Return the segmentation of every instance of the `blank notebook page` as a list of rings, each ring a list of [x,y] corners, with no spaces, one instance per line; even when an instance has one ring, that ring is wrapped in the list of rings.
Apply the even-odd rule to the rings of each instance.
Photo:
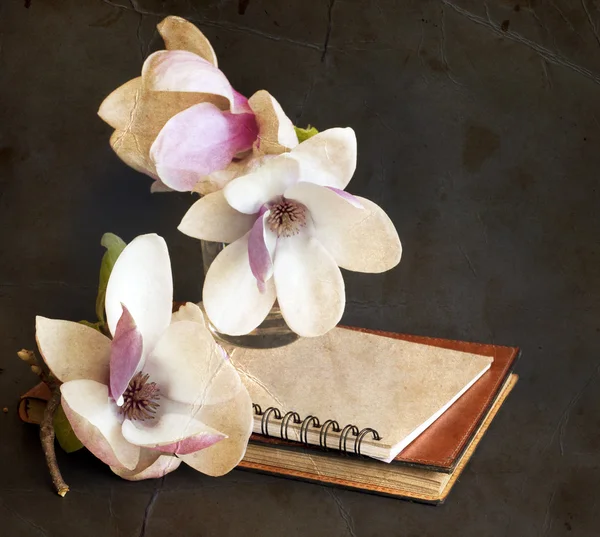
[[[238,369],[254,403],[262,408],[275,407],[283,414],[295,410],[302,419],[311,415],[318,417],[321,423],[331,418],[343,427],[348,424],[356,425],[358,429],[374,428],[382,438],[377,441],[367,434],[361,445],[361,454],[389,462],[432,423],[489,368],[493,358],[404,341],[342,328],[336,328],[319,338],[302,338],[290,345],[274,349],[228,349],[233,365]],[[280,421],[270,415],[268,435],[280,436]],[[289,420],[288,435],[290,440],[300,440],[300,426]],[[309,443],[319,445],[319,428],[309,427],[307,437]],[[340,436],[330,429],[327,438],[327,447],[338,448]],[[261,433],[261,418],[255,415],[254,432]],[[347,446],[351,452],[355,437],[349,435]]]

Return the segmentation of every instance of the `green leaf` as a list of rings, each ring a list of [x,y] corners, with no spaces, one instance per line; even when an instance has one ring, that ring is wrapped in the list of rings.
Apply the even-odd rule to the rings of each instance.
[[[315,135],[319,132],[317,129],[309,124],[306,129],[294,126],[295,131],[298,138],[299,143],[301,143]]]
[[[102,327],[104,323],[100,321],[93,323],[86,320],[80,320],[79,323],[94,329],[102,333]]]
[[[56,437],[62,449],[67,453],[71,453],[83,448],[83,445],[76,436],[67,418],[61,405],[57,409],[54,415],[54,419],[53,423]]]
[[[105,298],[108,281],[113,268],[116,261],[127,244],[119,237],[111,233],[105,233],[101,240],[101,245],[106,248],[101,264],[100,271],[98,292],[96,302],[96,315],[101,324],[105,325]]]

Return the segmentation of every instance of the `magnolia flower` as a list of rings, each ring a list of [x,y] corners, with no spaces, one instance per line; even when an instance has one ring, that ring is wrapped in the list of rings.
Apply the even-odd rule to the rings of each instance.
[[[207,272],[203,293],[204,306],[210,320],[220,332],[232,335],[247,334],[261,323],[277,300],[285,321],[292,330],[303,336],[319,336],[332,328],[340,321],[345,305],[344,281],[338,267],[361,272],[383,272],[395,266],[401,258],[401,245],[393,224],[383,210],[373,202],[344,192],[356,168],[356,136],[351,128],[333,128],[316,135],[300,144],[290,152],[274,157],[252,173],[234,179],[221,191],[210,194],[197,201],[183,218],[179,228],[185,234],[200,239],[230,243],[216,258]]]
[[[203,314],[195,304],[188,304],[172,315],[172,281],[169,257],[164,239],[156,235],[144,235],[135,239],[123,250],[112,271],[106,291],[106,316],[112,339],[80,323],[36,317],[36,336],[40,352],[54,375],[61,381],[62,406],[75,434],[90,451],[123,478],[135,480],[161,476],[177,468],[182,461],[199,471],[211,475],[222,475],[236,466],[243,456],[252,427],[252,410],[250,398],[237,373],[204,324]]]
[[[273,153],[281,153],[297,145],[298,141],[291,121],[286,117],[277,101],[265,91],[259,91],[249,100],[236,91],[218,68],[215,52],[207,39],[199,29],[182,18],[170,16],[164,19],[157,27],[165,42],[167,50],[158,51],[149,56],[144,63],[141,76],[129,81],[111,93],[100,106],[98,115],[115,130],[110,140],[111,147],[123,161],[133,168],[155,179],[151,191],[192,191],[200,181],[197,191],[204,193],[220,188],[254,160]],[[224,174],[217,173],[227,168]]]

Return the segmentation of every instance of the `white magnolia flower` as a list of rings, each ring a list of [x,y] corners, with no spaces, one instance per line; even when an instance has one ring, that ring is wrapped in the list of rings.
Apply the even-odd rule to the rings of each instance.
[[[268,92],[261,90],[248,99],[235,90],[217,64],[216,55],[209,41],[197,27],[180,17],[169,16],[159,23],[158,30],[167,47],[150,55],[144,63],[141,76],[127,82],[112,92],[102,103],[98,115],[115,130],[110,140],[111,147],[123,161],[133,168],[155,179],[151,191],[197,191],[204,194],[222,188],[226,182],[267,155],[282,153],[297,145],[298,141],[292,123],[285,115],[279,104]]]
[[[243,456],[252,427],[252,410],[250,398],[237,373],[206,327],[202,313],[196,305],[188,304],[171,315],[173,288],[168,250],[163,239],[156,235],[144,235],[135,239],[121,253],[110,276],[106,296],[107,323],[113,336],[112,340],[92,328],[74,322],[36,317],[36,336],[40,352],[54,375],[61,381],[62,405],[76,435],[89,450],[122,477],[133,480],[162,476],[178,467],[181,461],[206,474],[221,475],[235,467]]]
[[[395,266],[401,258],[401,244],[393,224],[381,208],[369,200],[351,195],[344,191],[356,168],[356,136],[351,128],[333,128],[311,137],[287,153],[272,158],[252,173],[235,178],[223,190],[203,197],[192,206],[178,228],[186,234],[200,239],[230,243],[217,257],[210,267],[204,283],[203,300],[208,317],[220,333],[239,335],[250,332],[263,321],[276,300],[289,327],[301,336],[319,336],[332,328],[340,321],[345,305],[344,283],[338,267],[361,272],[383,272]]]

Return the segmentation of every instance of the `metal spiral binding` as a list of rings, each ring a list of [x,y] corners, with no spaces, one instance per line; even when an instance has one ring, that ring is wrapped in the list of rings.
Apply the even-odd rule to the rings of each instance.
[[[316,428],[320,428],[320,423],[318,419],[314,416],[310,415],[305,418],[302,422],[300,430],[300,441],[308,445],[309,444],[308,439],[308,429],[311,424]]]
[[[300,424],[302,420],[297,412],[291,411],[285,414],[282,420],[280,428],[280,437],[286,440],[289,440],[288,435],[289,420],[293,418],[293,423]]]
[[[355,425],[349,424],[342,429],[340,436],[339,443],[339,450],[347,453],[347,439],[349,434],[352,433],[356,438],[359,434],[359,429]],[[356,439],[355,444],[356,446]]]
[[[268,432],[269,418],[271,414],[275,414],[274,415],[276,419],[281,419],[281,414],[279,410],[275,407],[268,407],[262,416],[261,423],[261,433],[266,436],[270,435]]]
[[[300,425],[300,442],[309,445],[308,436],[310,428],[319,429],[319,446],[328,450],[327,442],[330,431],[340,434],[338,448],[342,452],[348,453],[348,437],[352,436],[354,441],[352,450],[356,455],[361,455],[361,446],[366,436],[370,433],[374,440],[378,441],[382,438],[374,428],[366,428],[359,430],[354,424],[349,424],[341,428],[339,423],[335,420],[327,420],[321,424],[319,419],[316,416],[310,415],[303,419],[300,416],[297,412],[290,411],[282,416],[281,411],[275,407],[268,407],[263,411],[260,405],[252,403],[253,408],[255,415],[262,416],[261,421],[261,434],[269,437],[269,420],[272,418],[276,420],[281,420],[279,430],[281,439],[289,440],[289,429],[290,421],[297,425]]]
[[[320,433],[319,438],[319,443],[322,448],[327,449],[327,436],[330,428],[332,428],[335,433],[340,432],[340,428],[339,423],[335,420],[330,419],[323,423]]]
[[[354,449],[355,454],[360,455],[360,450],[362,442],[367,434],[371,433],[374,440],[381,440],[379,433],[375,429],[369,428],[365,428],[360,431],[355,442]]]

